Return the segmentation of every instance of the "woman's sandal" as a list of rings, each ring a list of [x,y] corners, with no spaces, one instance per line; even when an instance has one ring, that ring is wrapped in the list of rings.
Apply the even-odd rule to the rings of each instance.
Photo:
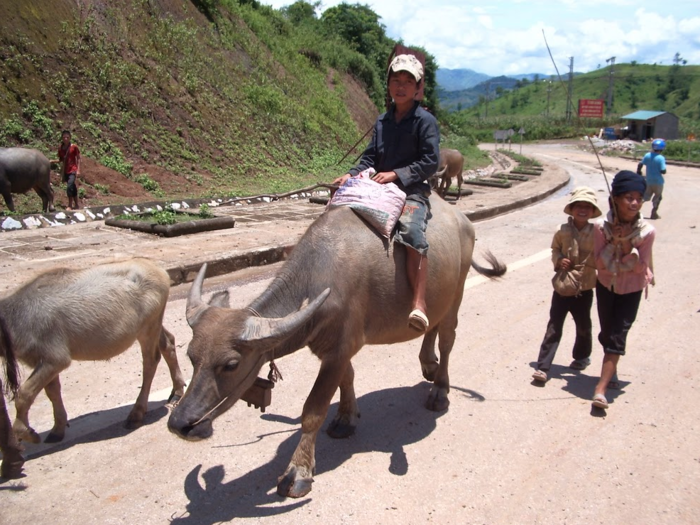
[[[607,401],[606,397],[602,394],[596,394],[593,399],[592,404],[594,407],[604,409],[608,409],[609,407],[608,401]]]
[[[429,326],[429,321],[426,315],[422,311],[418,309],[414,309],[410,314],[408,319],[408,323],[411,328],[420,332],[426,332]]]

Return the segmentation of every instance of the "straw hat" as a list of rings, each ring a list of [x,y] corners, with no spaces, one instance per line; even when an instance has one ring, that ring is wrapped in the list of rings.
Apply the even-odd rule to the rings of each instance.
[[[592,218],[600,217],[603,214],[598,206],[595,191],[589,187],[581,186],[583,187],[577,187],[572,193],[569,202],[564,209],[564,214],[573,215],[572,210],[573,204],[577,202],[585,202],[591,204],[594,208]]]

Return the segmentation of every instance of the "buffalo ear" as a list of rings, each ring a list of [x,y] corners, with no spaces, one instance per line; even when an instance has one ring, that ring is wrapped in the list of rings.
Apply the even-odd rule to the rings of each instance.
[[[223,291],[219,291],[214,293],[208,302],[209,306],[214,306],[222,308],[230,308],[230,295],[228,289]]]
[[[306,306],[290,314],[283,318],[264,318],[251,316],[246,320],[244,332],[241,339],[252,346],[263,350],[267,350],[279,344],[291,336],[311,318],[325,301],[330,294],[330,288],[327,288]]]

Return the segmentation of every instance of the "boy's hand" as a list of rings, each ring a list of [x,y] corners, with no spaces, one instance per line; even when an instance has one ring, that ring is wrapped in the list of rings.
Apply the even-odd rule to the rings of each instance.
[[[632,233],[632,226],[629,224],[618,224],[613,226],[612,230],[615,237],[621,240],[616,241],[620,245],[622,254],[623,255],[629,254],[632,250],[633,247],[630,239],[623,239],[628,236]]]
[[[352,176],[348,173],[344,175],[335,179],[332,184],[340,186],[341,186]]]
[[[559,262],[559,269],[564,269],[562,270],[568,271],[572,266],[571,260],[567,258],[561,258]]]
[[[376,182],[381,184],[385,184],[397,180],[398,178],[397,174],[393,171],[389,172],[383,172],[377,173],[371,178]]]

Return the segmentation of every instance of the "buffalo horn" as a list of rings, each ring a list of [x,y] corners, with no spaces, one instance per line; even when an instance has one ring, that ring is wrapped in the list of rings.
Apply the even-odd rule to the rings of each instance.
[[[292,334],[301,326],[309,320],[330,294],[330,288],[327,288],[305,307],[282,318],[270,318],[250,317],[246,322],[246,329],[242,339],[250,343],[255,342],[263,342],[267,344],[279,342]]]
[[[207,263],[204,263],[198,273],[192,284],[188,297],[186,308],[186,319],[191,328],[195,326],[203,312],[208,308],[208,305],[202,301],[202,286],[207,267]]]

